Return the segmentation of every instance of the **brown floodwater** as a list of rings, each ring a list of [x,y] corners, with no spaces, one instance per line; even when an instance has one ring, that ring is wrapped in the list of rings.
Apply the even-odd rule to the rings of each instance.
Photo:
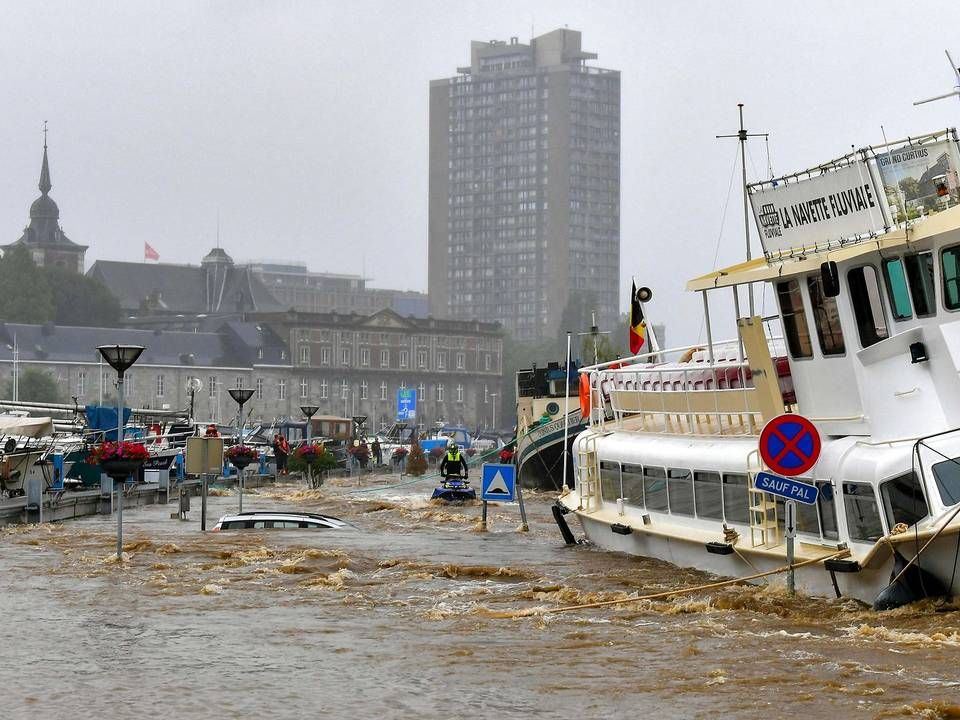
[[[842,718],[960,718],[960,604],[930,601],[880,614],[854,601],[787,597],[780,579],[763,586],[737,586],[665,599],[553,614],[546,609],[707,583],[709,576],[652,560],[599,552],[588,545],[564,546],[550,515],[551,494],[527,493],[530,533],[522,533],[516,505],[490,507],[490,532],[479,533],[480,504],[462,507],[431,505],[429,482],[360,493],[345,479],[313,492],[289,484],[246,494],[244,509],[296,508],[336,515],[356,526],[348,531],[260,531],[200,533],[198,500],[188,522],[169,518],[174,506],[153,506],[125,513],[125,561],[116,563],[114,518],[98,517],[58,524],[0,529],[0,677],[6,718],[374,717],[378,718],[541,717],[615,718],[656,713],[665,718],[765,717]],[[237,507],[234,494],[210,498],[209,524]]]

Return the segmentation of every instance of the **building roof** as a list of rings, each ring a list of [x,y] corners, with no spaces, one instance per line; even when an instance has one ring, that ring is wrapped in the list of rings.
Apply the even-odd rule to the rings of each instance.
[[[87,274],[102,282],[117,298],[125,312],[139,312],[145,310],[159,314],[196,314],[243,311],[278,312],[287,309],[276,300],[265,286],[244,266],[234,266],[225,262],[217,263],[225,273],[222,284],[216,283],[211,304],[207,298],[207,268],[188,265],[161,264],[97,260]]]
[[[227,352],[221,337],[218,333],[203,333],[61,326],[50,323],[39,325],[0,323],[0,361],[12,361],[15,340],[21,361],[80,362],[88,363],[100,359],[96,347],[106,344],[123,344],[142,345],[145,349],[137,364],[200,366],[244,366]]]

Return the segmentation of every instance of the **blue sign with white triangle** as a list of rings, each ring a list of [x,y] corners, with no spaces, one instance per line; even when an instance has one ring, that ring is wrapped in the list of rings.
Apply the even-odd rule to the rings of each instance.
[[[516,481],[516,467],[511,464],[498,464],[486,463],[482,465],[481,499],[487,501],[513,502],[515,498]]]

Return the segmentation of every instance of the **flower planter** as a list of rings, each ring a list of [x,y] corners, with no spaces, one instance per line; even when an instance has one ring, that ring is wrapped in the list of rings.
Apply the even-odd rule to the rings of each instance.
[[[144,460],[130,459],[114,459],[101,462],[101,468],[103,472],[109,476],[116,482],[122,482],[127,480],[130,476],[135,474],[143,464]]]
[[[230,463],[236,467],[241,474],[245,468],[255,461],[247,457],[237,457],[230,459]]]

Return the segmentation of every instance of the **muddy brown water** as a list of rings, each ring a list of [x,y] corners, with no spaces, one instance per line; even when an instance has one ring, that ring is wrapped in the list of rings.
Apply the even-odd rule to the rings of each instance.
[[[200,533],[198,501],[187,522],[169,519],[173,506],[154,506],[125,513],[125,562],[114,561],[115,520],[99,517],[59,524],[0,529],[0,677],[6,718],[334,717],[375,718],[544,717],[613,718],[657,714],[661,717],[960,718],[960,602],[927,602],[880,614],[852,601],[787,597],[779,579],[764,586],[737,586],[659,601],[549,615],[530,611],[667,590],[710,581],[710,576],[651,560],[600,552],[587,545],[564,547],[550,515],[551,494],[527,494],[531,531],[522,534],[516,506],[491,507],[489,533],[478,533],[479,506],[441,507],[428,503],[429,483],[355,494],[347,481],[335,481],[318,492],[287,485],[247,494],[244,509],[299,509],[334,514],[356,525],[351,531],[286,531]],[[211,497],[209,522],[237,507],[235,495]]]

